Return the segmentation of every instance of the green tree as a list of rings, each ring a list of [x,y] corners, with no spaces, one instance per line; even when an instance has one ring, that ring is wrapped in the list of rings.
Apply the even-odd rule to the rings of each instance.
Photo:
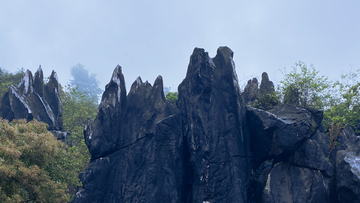
[[[26,74],[25,73],[23,68],[19,70],[15,73],[10,73],[6,70],[0,67],[0,106],[1,108],[1,104],[4,94],[8,91],[8,87],[11,85],[17,86],[21,81],[22,77]]]
[[[102,91],[99,87],[99,82],[100,81],[96,80],[96,75],[94,74],[89,74],[88,70],[85,69],[83,65],[79,64],[77,64],[77,65],[71,68],[71,74],[73,78],[74,79],[70,80],[70,84],[74,87],[78,86],[78,91],[81,92],[85,92],[85,95],[98,105],[98,97],[102,92]]]
[[[88,99],[87,95],[83,92],[80,92],[78,87],[73,88],[70,84],[65,89],[65,91],[61,90],[61,96],[63,107],[63,129],[71,133],[71,135],[67,138],[67,142],[69,146],[69,151],[74,152],[74,155],[78,161],[76,164],[79,172],[83,171],[86,167],[90,160],[90,154],[87,147],[85,143],[83,131],[84,131],[84,127],[88,119],[93,120],[95,119],[97,112],[97,106],[95,103]]]
[[[297,105],[303,107],[311,107],[319,109],[329,108],[329,102],[331,96],[330,91],[331,83],[326,76],[319,76],[318,73],[312,65],[308,68],[304,62],[298,61],[293,67],[291,73],[284,73],[284,79],[281,81],[280,90],[283,96],[283,102],[292,104]]]
[[[169,100],[175,103],[178,99],[178,92],[167,92],[166,95],[166,100]]]
[[[70,200],[71,196],[67,190],[68,185],[78,184],[77,174],[73,166],[73,158],[71,153],[66,151],[65,145],[54,137],[46,128],[46,124],[35,120],[27,123],[25,119],[19,120],[15,120],[10,123],[6,120],[0,119],[0,202],[65,202]]]
[[[350,72],[346,74],[341,75],[341,81],[336,81],[333,85],[332,89],[333,89],[331,104],[329,109],[325,110],[324,115],[324,126],[328,129],[334,128],[334,126],[340,126],[349,125],[355,128],[360,118],[360,68],[354,72]]]

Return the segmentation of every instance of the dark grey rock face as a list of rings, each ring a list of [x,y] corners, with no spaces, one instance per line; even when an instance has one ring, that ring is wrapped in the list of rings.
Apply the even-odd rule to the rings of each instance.
[[[40,66],[35,75],[34,79],[31,71],[27,70],[21,82],[17,87],[13,86],[10,86],[8,92],[5,93],[0,111],[2,117],[10,121],[14,119],[19,119],[24,118],[29,121],[35,118],[40,121],[47,123],[49,125],[48,130],[62,130],[62,105],[60,97],[59,83],[55,72],[53,71],[49,80],[48,84],[44,86],[43,75],[41,67]]]
[[[332,160],[335,170],[335,182],[334,191],[337,202],[345,203],[346,202],[360,202],[360,137],[356,135],[354,131],[349,127],[345,127],[347,128],[342,129],[340,133],[342,138],[341,140],[344,141],[340,146],[332,150]],[[347,138],[346,140],[342,140],[343,138]]]
[[[179,97],[178,104],[179,108],[184,115],[186,123],[184,127],[184,133],[186,154],[185,165],[185,172],[187,176],[186,189],[187,197],[186,202],[245,202],[247,198],[248,179],[247,177],[250,173],[250,163],[249,136],[246,130],[245,110],[243,106],[234,65],[232,59],[233,53],[228,47],[220,47],[215,58],[209,58],[208,53],[201,49],[195,49],[191,57],[186,77],[179,86]]]
[[[234,64],[232,60],[233,53],[228,47],[219,47],[216,58],[210,58],[203,49],[195,49],[191,57],[186,77],[179,87],[179,93],[178,108],[164,98],[162,80],[159,76],[152,87],[148,82],[143,83],[139,77],[133,84],[127,96],[123,75],[119,66],[115,69],[111,81],[107,86],[102,98],[96,119],[89,122],[85,129],[85,140],[91,154],[91,161],[86,171],[80,174],[80,178],[84,186],[78,189],[74,202],[246,202],[249,183],[248,178],[251,167],[250,162],[249,137],[246,126],[245,111],[241,98]]]
[[[98,110],[98,114],[95,120],[89,122],[84,131],[86,143],[91,154],[91,161],[85,172],[81,173],[79,177],[83,183],[83,187],[78,190],[74,202],[178,202],[182,197],[183,166],[182,125],[182,116],[177,111],[173,111],[172,103],[167,102],[164,97],[162,79],[160,75],[156,80],[153,86],[147,82],[143,83],[140,77],[134,82],[127,97],[121,66],[116,66],[110,82],[106,87]]]
[[[324,152],[324,147],[321,146],[321,142],[320,145],[317,140],[312,139],[308,139],[300,147],[295,150],[291,158],[290,157],[290,162],[294,165],[298,166],[303,167],[320,170],[320,171],[324,172],[327,176],[332,177],[334,172],[333,173],[333,168],[330,163],[329,159],[327,159],[328,155],[329,155],[328,151]],[[327,136],[321,132],[317,131],[317,136],[320,137]],[[325,149],[326,150],[329,148]]]
[[[243,101],[247,104],[258,107],[262,109],[267,110],[271,109],[276,105],[278,104],[278,99],[276,98],[274,85],[272,81],[270,81],[267,73],[263,71],[262,76],[261,82],[260,85],[260,89],[258,86],[258,81],[255,77],[251,80],[249,80],[241,95],[242,95]]]
[[[246,103],[251,102],[257,99],[259,91],[258,88],[258,82],[256,78],[251,79],[253,80],[249,80],[245,88],[244,89],[243,93],[241,94],[244,102]]]
[[[251,107],[252,106],[247,106],[247,117],[251,134],[251,143],[250,141],[251,150],[254,155],[254,162],[257,166],[267,159],[270,159],[274,157],[289,156],[291,152],[298,148],[299,146],[313,135],[320,124],[323,117],[312,116],[316,113],[312,113],[305,109],[286,104],[280,104],[271,110],[266,111]]]
[[[275,90],[273,82],[269,80],[268,74],[265,72],[262,73],[262,78],[259,91],[260,91],[260,95],[262,95],[271,94],[275,92]]]
[[[326,156],[328,156],[328,144],[323,144],[324,135],[318,129],[322,120],[322,112],[311,109],[304,109],[286,104],[281,104],[268,111],[266,111],[247,106],[247,115],[251,136],[250,144],[253,157],[253,172],[251,178],[251,186],[249,192],[249,202],[325,202],[329,199],[330,191],[329,189],[331,182],[324,178],[324,174],[328,177],[333,176],[333,169]]]
[[[299,202],[310,203],[320,203],[327,202],[327,195],[323,177],[320,171],[316,170],[312,170],[308,168],[303,168],[292,166],[288,164],[284,163],[280,163],[275,165],[268,176],[266,184],[264,188],[263,195],[263,202],[274,203],[282,202],[291,203]]]
[[[267,111],[248,106],[245,108],[241,97],[233,59],[233,53],[228,47],[220,47],[215,57],[211,59],[203,49],[196,48],[191,56],[186,77],[178,87],[179,98],[176,103],[165,101],[161,75],[156,79],[153,85],[142,81],[140,77],[133,83],[127,95],[121,67],[116,67],[102,97],[95,121],[89,121],[84,130],[85,140],[91,154],[91,160],[87,169],[79,175],[84,186],[79,187],[73,202],[182,202],[191,203],[244,202],[248,203],[259,202],[359,202],[360,198],[360,140],[350,128],[343,129],[338,137],[339,146],[329,152],[329,137],[320,130],[323,112],[313,109],[305,109],[287,104],[280,104]],[[263,74],[262,85],[257,89],[257,81],[249,84],[256,84],[256,90],[267,94],[273,90],[272,82],[268,80],[267,74]]]

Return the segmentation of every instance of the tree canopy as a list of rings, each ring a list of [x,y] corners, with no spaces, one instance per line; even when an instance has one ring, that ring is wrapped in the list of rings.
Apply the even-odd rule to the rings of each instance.
[[[71,151],[78,152],[76,159],[78,160],[77,165],[79,172],[83,171],[86,167],[90,160],[90,154],[87,147],[85,143],[83,132],[86,123],[88,119],[93,120],[95,119],[97,112],[97,105],[92,101],[87,99],[87,95],[83,92],[80,92],[77,87],[73,88],[71,85],[67,85],[64,92],[63,88],[61,91],[61,96],[63,107],[63,129],[71,133],[71,135],[66,139]]]
[[[175,103],[178,99],[178,92],[167,92],[166,95],[166,100],[167,100],[171,101]]]
[[[280,87],[281,94],[283,95],[283,102],[292,104],[297,105],[303,107],[311,107],[319,109],[323,109],[329,105],[329,100],[331,96],[329,90],[331,83],[326,76],[319,76],[318,73],[311,64],[309,68],[304,62],[298,61],[292,68],[291,73],[284,73],[284,79],[279,83],[283,84]]]
[[[360,123],[360,68],[358,70],[341,75],[341,80],[336,81],[331,88],[333,89],[332,94],[331,106],[324,111],[324,122],[325,127],[329,128],[339,126],[349,125],[353,127],[359,133],[359,126],[357,127]]]
[[[77,173],[73,166],[73,158],[71,153],[66,151],[65,145],[54,137],[46,128],[46,124],[35,120],[27,123],[25,119],[21,120],[15,120],[10,123],[6,120],[0,119],[0,202],[65,202],[70,200],[71,196],[67,189],[69,185],[78,185]]]
[[[98,104],[98,97],[102,92],[102,91],[99,87],[99,82],[96,78],[96,75],[92,73],[90,76],[88,70],[86,70],[83,65],[79,64],[77,64],[77,65],[71,68],[71,76],[74,78],[70,80],[70,84],[74,87],[78,87],[78,91],[80,92],[84,92],[86,96],[91,99],[91,100],[97,104]]]

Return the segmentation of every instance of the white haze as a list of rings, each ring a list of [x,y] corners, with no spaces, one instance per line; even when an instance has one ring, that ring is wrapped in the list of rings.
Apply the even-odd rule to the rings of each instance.
[[[291,68],[299,59],[309,65],[313,64],[316,69],[331,79],[338,79],[341,73],[360,68],[360,11],[360,1],[312,1],[308,0],[298,1],[277,0],[249,1],[216,1],[210,0],[184,1],[155,0],[151,1],[79,0],[74,1],[66,0],[14,0],[8,1],[0,0],[0,66],[12,72],[22,68],[29,69],[34,73],[41,63],[45,76],[49,76],[53,69],[57,72],[61,83],[66,85],[70,78],[70,68],[80,62],[91,73],[96,73],[102,89],[110,81],[112,73],[117,64],[122,66],[128,90],[137,77],[141,76],[143,81],[148,80],[152,84],[158,75],[163,75],[164,86],[170,86],[173,92],[185,76],[190,56],[195,47],[203,47],[212,57],[216,56],[217,47],[226,45],[234,51],[234,59],[241,86],[252,76],[260,76],[265,70],[273,82],[279,82],[282,78],[281,68]]]

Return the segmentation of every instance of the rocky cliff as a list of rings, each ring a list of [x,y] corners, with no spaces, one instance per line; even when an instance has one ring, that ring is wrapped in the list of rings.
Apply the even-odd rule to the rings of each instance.
[[[24,76],[18,86],[10,86],[2,99],[2,104],[0,110],[1,117],[10,121],[14,119],[21,119],[23,118],[29,121],[33,119],[44,122],[48,124],[48,130],[52,131],[57,138],[64,140],[66,137],[66,133],[60,131],[63,125],[62,116],[62,105],[60,95],[59,83],[56,72],[52,71],[52,72],[47,84],[44,84],[42,67],[40,66],[33,77],[31,71],[27,70]]]
[[[329,152],[328,137],[321,130],[322,112],[314,109],[305,109],[285,104],[280,104],[267,111],[244,105],[240,93],[232,52],[228,47],[219,47],[216,57],[212,58],[203,49],[195,48],[190,60],[186,77],[178,87],[179,97],[176,105],[164,99],[162,79],[160,75],[152,85],[138,78],[132,85],[127,95],[121,66],[116,67],[102,97],[97,116],[94,121],[89,121],[84,130],[85,140],[91,154],[91,160],[86,170],[79,175],[84,186],[79,187],[73,202],[189,202],[210,203],[227,202],[360,202],[360,152],[359,139],[350,127],[343,129],[338,138],[339,146]],[[255,91],[268,92],[274,89],[266,74],[263,74],[263,81],[257,91],[258,84],[255,80],[249,82],[247,100],[251,101]]]

